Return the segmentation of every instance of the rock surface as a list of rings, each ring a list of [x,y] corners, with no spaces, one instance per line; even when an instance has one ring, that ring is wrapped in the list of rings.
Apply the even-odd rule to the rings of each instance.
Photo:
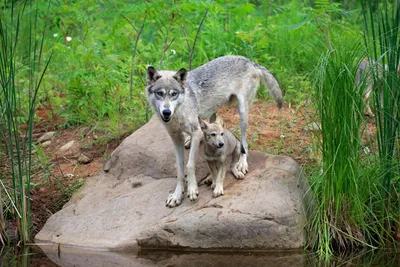
[[[36,237],[36,241],[52,242],[57,244],[114,250],[135,250],[142,248],[238,249],[276,250],[301,248],[304,244],[304,234],[303,227],[305,223],[303,196],[308,188],[300,169],[296,162],[290,158],[282,156],[274,156],[259,152],[250,152],[249,157],[250,170],[244,180],[235,180],[231,174],[227,174],[224,187],[225,195],[217,198],[212,198],[212,190],[204,184],[199,187],[199,199],[194,202],[184,199],[181,205],[172,209],[165,207],[165,201],[176,185],[175,157],[172,143],[162,124],[154,119],[125,139],[112,154],[107,164],[107,171],[88,179],[84,187],[58,212],[49,218],[46,224]],[[196,172],[199,181],[207,175],[208,169],[200,151]]]

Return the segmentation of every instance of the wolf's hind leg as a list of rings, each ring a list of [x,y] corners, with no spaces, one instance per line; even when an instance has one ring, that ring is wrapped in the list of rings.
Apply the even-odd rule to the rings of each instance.
[[[248,149],[247,138],[248,116],[248,106],[249,106],[245,99],[243,97],[237,96],[238,102],[238,108],[240,117],[241,139],[241,146],[240,148],[241,152],[237,168],[241,172],[245,174],[248,172],[248,166],[247,157]]]
[[[243,179],[245,175],[246,174],[238,170],[238,162],[240,158],[240,143],[238,140],[235,149],[232,154],[232,158],[230,167],[233,174],[236,179]]]

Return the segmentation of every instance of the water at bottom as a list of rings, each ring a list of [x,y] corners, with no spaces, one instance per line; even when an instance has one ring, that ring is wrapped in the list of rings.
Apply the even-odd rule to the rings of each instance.
[[[279,267],[288,267],[329,266],[379,266],[396,267],[400,266],[400,255],[394,251],[388,250],[371,251],[338,257],[331,257],[329,261],[321,260],[314,254],[303,251],[273,252],[256,252],[224,251],[196,251],[173,251],[151,250],[141,251],[138,256],[131,253],[120,253],[72,248],[62,248],[60,249],[56,246],[28,246],[23,248],[8,248],[3,249],[0,261],[0,267],[13,266],[38,266],[42,267],[53,266],[89,267],[94,266],[106,267],[121,266],[168,266],[203,267],[207,266],[212,267],[222,267],[226,266],[239,267],[243,266],[250,267],[254,266]]]

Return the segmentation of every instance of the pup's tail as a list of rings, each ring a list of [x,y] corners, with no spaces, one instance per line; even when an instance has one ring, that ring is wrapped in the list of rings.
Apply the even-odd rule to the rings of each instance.
[[[282,93],[279,85],[278,82],[274,76],[264,67],[260,65],[256,64],[257,67],[261,72],[260,78],[264,86],[267,87],[271,96],[276,102],[279,109],[282,108],[283,101],[282,98]]]

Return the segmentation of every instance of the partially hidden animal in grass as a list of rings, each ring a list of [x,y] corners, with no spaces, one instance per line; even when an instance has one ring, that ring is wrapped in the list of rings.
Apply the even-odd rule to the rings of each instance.
[[[388,75],[388,66],[386,63],[384,66],[378,61],[373,60],[372,58],[364,57],[358,65],[356,75],[356,85],[359,86],[364,80],[365,84],[365,88],[363,97],[365,106],[364,110],[364,114],[369,116],[373,116],[373,113],[369,104],[369,98],[375,87],[379,87],[377,83],[381,83],[384,76]],[[400,76],[400,63],[397,67],[397,75]],[[381,96],[382,99],[382,92],[380,92]]]
[[[224,186],[223,186],[226,174],[226,162],[229,157],[231,157],[230,170],[236,179],[242,179],[246,176],[242,171],[238,170],[237,165],[242,152],[241,151],[241,145],[239,140],[235,137],[233,133],[226,129],[219,123],[215,121],[216,117],[214,115],[210,120],[210,124],[204,121],[199,118],[199,122],[204,136],[203,140],[204,156],[209,167],[211,173],[203,183],[209,184],[213,190],[213,196],[217,197],[224,194]]]
[[[199,124],[198,117],[205,119],[210,118],[222,105],[237,101],[240,118],[241,140],[241,154],[237,167],[238,172],[245,174],[248,170],[248,164],[247,159],[248,147],[246,139],[246,132],[248,125],[248,112],[261,81],[269,90],[270,95],[277,102],[278,108],[282,107],[282,94],[276,78],[264,67],[257,64],[246,58],[239,56],[225,56],[213,60],[193,70],[188,72],[183,68],[178,71],[158,71],[150,65],[147,69],[147,79],[146,94],[148,101],[154,112],[155,116],[159,118],[164,125],[172,140],[175,148],[177,172],[177,184],[174,192],[168,196],[165,204],[169,207],[174,207],[180,204],[185,190],[184,167],[184,132],[191,136],[191,143],[187,165],[187,196],[192,202],[198,198],[198,186],[195,173],[195,166],[198,149],[203,135]]]

